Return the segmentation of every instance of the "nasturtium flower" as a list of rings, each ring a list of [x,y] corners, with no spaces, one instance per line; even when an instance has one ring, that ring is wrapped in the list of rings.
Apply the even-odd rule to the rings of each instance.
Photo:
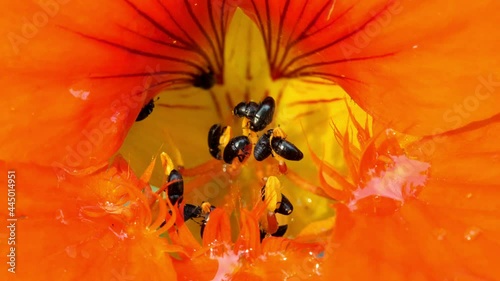
[[[3,269],[0,279],[115,280],[353,280],[372,278],[379,280],[497,280],[500,274],[494,264],[499,257],[498,241],[500,236],[498,179],[500,147],[494,142],[499,129],[499,99],[495,92],[500,84],[496,11],[500,5],[493,1],[457,2],[453,7],[446,1],[262,0],[144,1],[126,0],[96,4],[78,0],[68,1],[47,0],[38,2],[2,3],[0,29],[6,38],[0,46],[1,82],[5,93],[1,104],[0,165],[3,174],[16,170],[16,274]],[[242,135],[244,123],[231,112],[240,101],[261,101],[269,95],[277,101],[271,128],[279,127],[304,154],[302,161],[287,161],[288,171],[279,168],[276,159],[227,164],[209,157],[207,143],[208,128],[216,122],[233,128],[233,135]],[[271,198],[262,198],[261,188],[272,175],[280,180],[279,190],[292,201],[295,210],[289,217],[269,212]],[[184,176],[184,201],[173,205],[161,190],[169,188],[165,178],[173,167]],[[183,219],[186,204],[201,205],[204,200],[215,206],[197,224]],[[261,229],[289,225],[285,237],[261,236]],[[143,121],[134,123],[142,108],[154,101],[154,111]],[[2,218],[12,217],[6,207],[1,209]],[[2,246],[1,255],[5,257],[12,251]],[[8,234],[1,233],[0,240],[8,241]]]

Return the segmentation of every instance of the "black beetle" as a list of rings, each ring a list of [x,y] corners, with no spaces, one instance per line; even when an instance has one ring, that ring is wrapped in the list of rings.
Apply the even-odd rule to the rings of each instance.
[[[245,136],[237,136],[229,141],[225,148],[223,153],[223,157],[224,161],[228,164],[231,164],[234,158],[238,157],[238,160],[241,162],[250,154],[251,146],[250,140]],[[242,154],[239,154],[241,150]]]
[[[239,117],[245,117],[249,119],[254,118],[255,114],[259,108],[258,104],[254,102],[250,102],[246,103],[245,102],[241,102],[234,108],[233,113],[235,115]]]
[[[269,96],[263,100],[263,101],[259,106],[259,107],[253,118],[250,119],[250,130],[257,132],[262,130],[271,123],[273,118],[275,107],[275,102],[273,98]]]
[[[183,210],[184,216],[184,221],[188,221],[186,220],[197,218],[201,216],[202,214],[202,210],[200,206],[198,206],[186,203],[184,206],[184,212]]]
[[[170,172],[170,173],[168,177],[169,186],[168,187],[168,191],[167,193],[170,201],[174,206],[177,202],[181,203],[183,199],[183,190],[184,192],[183,178],[181,174],[176,170],[175,169]],[[170,183],[172,181],[176,181],[172,183]]]
[[[148,117],[152,112],[155,106],[154,101],[154,99],[151,99],[141,110],[136,118],[135,122],[141,121]]]
[[[283,194],[282,195],[281,201],[279,207],[274,211],[277,213],[284,215],[290,215],[293,211],[293,206],[292,204],[287,197]]]
[[[271,236],[276,237],[283,237],[285,234],[288,228],[288,225],[280,225],[275,233],[271,234]],[[260,241],[262,242],[265,237],[266,237],[267,233],[264,229],[260,229]]]
[[[268,157],[272,154],[272,150],[270,140],[271,134],[272,136],[273,129],[270,129],[264,134],[260,137],[256,144],[254,148],[254,158],[258,161],[262,161]]]
[[[255,132],[261,131],[272,122],[275,108],[275,102],[272,97],[268,96],[259,104],[252,102],[247,103],[243,102],[239,103],[233,110],[233,114],[239,117],[246,117],[249,121],[249,129]]]
[[[216,159],[221,160],[222,156],[221,151],[219,147],[220,143],[220,137],[222,136],[225,131],[227,127],[223,127],[219,124],[214,124],[210,129],[208,135],[208,141],[209,151],[212,156]]]
[[[204,218],[201,223],[200,232],[200,236],[203,238],[204,231],[205,227],[209,220],[210,212],[211,212],[217,207],[210,205],[209,210],[209,212],[205,212],[204,214]]]
[[[285,234],[288,228],[288,225],[281,225],[277,228],[279,229],[274,233],[273,232],[272,236],[277,237],[283,237]]]
[[[273,137],[271,141],[271,147],[274,152],[285,159],[294,161],[298,161],[302,159],[303,157],[303,153],[292,143],[280,137]]]

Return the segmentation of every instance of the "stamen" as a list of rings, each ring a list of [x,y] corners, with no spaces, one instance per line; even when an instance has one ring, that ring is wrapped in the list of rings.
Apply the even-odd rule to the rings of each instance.
[[[155,220],[149,227],[150,230],[154,231],[158,231],[158,229],[162,224],[165,220],[167,215],[167,211],[166,207],[169,202],[165,202],[162,197],[155,193],[154,194],[154,195],[157,200],[159,209]],[[172,222],[169,220],[166,225],[162,226],[162,230],[170,228],[173,224],[173,222],[171,226],[168,222]],[[166,228],[167,224],[169,224],[168,228]],[[171,204],[169,206],[172,210]]]

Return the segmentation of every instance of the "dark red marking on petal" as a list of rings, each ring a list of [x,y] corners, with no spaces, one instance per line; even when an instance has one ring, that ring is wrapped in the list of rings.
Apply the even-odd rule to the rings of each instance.
[[[287,104],[287,106],[295,106],[308,104],[327,103],[339,101],[344,100],[344,98],[334,98],[330,99],[324,99],[308,100],[298,101]]]
[[[230,108],[234,108],[235,106],[235,105],[233,101],[229,92],[227,92],[225,93],[225,97],[228,107]]]
[[[306,111],[298,114],[293,117],[293,119],[297,119],[303,117],[312,115],[318,113],[316,110],[308,110],[310,111]]]
[[[309,30],[314,26],[321,15],[322,15],[329,3],[327,2],[323,6],[316,14],[313,18],[305,28],[297,37],[294,41],[290,42],[286,45],[284,54],[283,55],[279,65],[275,66],[275,71],[272,72],[276,74],[276,75],[281,72],[281,71],[286,69],[286,64],[284,67],[283,65],[290,51],[295,45],[309,37],[309,36],[306,35]],[[305,3],[301,12],[301,14],[304,12],[306,5]],[[292,35],[292,33],[289,38],[290,41]],[[278,71],[278,73],[275,72]]]
[[[299,74],[299,78],[301,76],[310,76],[321,77],[330,80],[333,78],[356,82],[358,83],[365,84],[364,82],[356,79],[347,77],[344,75],[339,75],[325,72],[321,72],[311,71],[311,72]]]
[[[116,43],[100,38],[99,38],[76,31],[72,30],[62,27],[64,29],[68,30],[68,31],[81,36],[88,39],[107,45],[126,51],[132,54],[146,57],[175,62],[185,64],[194,68],[200,71],[200,72],[204,70],[202,67],[190,61],[154,53],[144,51],[129,47]]]
[[[205,29],[204,29],[202,25],[194,13],[194,12],[188,0],[184,0],[184,3],[186,7],[189,14],[193,21],[202,33],[207,40],[215,55],[217,51],[212,40]],[[221,57],[219,56],[215,56],[216,62],[217,66],[218,64],[219,69],[222,69],[222,64]]]
[[[389,53],[387,54],[377,55],[364,57],[350,58],[344,58],[342,59],[329,61],[313,63],[304,65],[290,71],[284,73],[283,75],[287,77],[302,76],[301,74],[306,73],[308,72],[304,72],[305,69],[318,67],[321,66],[339,64],[337,63],[342,63],[350,61],[358,61],[375,59],[388,57],[393,55],[396,53]]]
[[[167,7],[164,6],[162,2],[159,1],[159,3],[172,21],[176,26],[184,35],[190,42],[190,43],[183,41],[178,41],[185,44],[194,50],[202,56],[205,60],[208,66],[208,67],[213,69],[213,67],[207,53],[203,50],[200,45],[196,43],[196,42],[177,20],[175,18]],[[176,40],[178,39],[173,38]]]
[[[280,17],[279,25],[278,34],[282,34],[283,30],[284,21],[286,17],[288,9],[290,4],[290,0],[286,0],[284,8],[282,13]],[[271,65],[275,65],[279,50],[279,48],[281,41],[282,36],[277,36],[276,49],[275,47],[274,53],[270,61]]]
[[[173,74],[190,76],[193,74],[192,73],[185,71],[160,71],[158,72],[146,72],[132,73],[128,73],[112,75],[92,76],[89,78],[98,79],[121,78],[135,77],[154,76],[168,75]]]
[[[167,42],[168,41],[152,38],[150,37],[140,33],[136,31],[124,26],[119,26],[123,29],[134,34],[135,35],[152,42],[168,47],[185,50],[188,51],[196,52],[196,51],[189,48],[186,48],[186,46],[181,46],[184,44],[175,44]]]
[[[352,31],[338,38],[327,44],[317,48],[310,50],[310,51],[297,56],[292,59],[284,66],[283,65],[283,70],[285,70],[292,66],[293,64],[310,56],[326,49],[334,46],[348,38],[352,37],[362,30],[370,23],[376,19],[379,15],[386,11],[389,6],[392,2],[387,3],[382,9],[370,17],[369,19],[365,21],[359,26]]]
[[[213,91],[209,91],[210,96],[215,107],[217,114],[221,121],[222,119],[223,121],[223,116],[222,112],[221,107],[216,97],[214,92]]]

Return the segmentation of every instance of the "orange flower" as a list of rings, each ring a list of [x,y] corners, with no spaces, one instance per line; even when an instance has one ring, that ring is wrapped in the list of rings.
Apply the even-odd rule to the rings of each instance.
[[[1,196],[17,200],[0,212],[9,224],[9,234],[0,233],[0,241],[15,241],[15,249],[1,247],[1,253],[11,261],[14,254],[16,276],[4,269],[0,275],[4,279],[113,280],[271,280],[356,279],[401,280],[443,279],[496,280],[500,274],[492,263],[498,259],[499,215],[498,194],[499,146],[491,140],[499,133],[498,97],[494,95],[500,62],[494,52],[499,42],[494,34],[496,1],[461,2],[454,8],[444,1],[305,1],[282,0],[204,1],[119,1],[102,4],[49,0],[36,3],[4,3],[0,26],[7,39],[1,46],[2,80],[5,94],[0,118],[5,128],[0,133],[0,166],[3,174],[16,176],[6,183],[11,192]],[[266,96],[274,96],[277,106],[271,127],[279,126],[298,147],[310,146],[302,161],[288,164],[288,172],[271,157],[262,163],[251,159],[230,165],[208,159],[205,134],[214,122],[232,126],[238,136],[243,122],[230,113],[238,101],[261,100]],[[291,219],[279,217],[271,210],[283,203],[266,194],[263,202],[260,189],[270,176],[277,176],[286,188],[278,187],[272,194],[286,193],[296,207]],[[184,175],[184,199],[173,205],[165,193],[174,182],[165,182],[165,177],[175,167]],[[204,228],[201,242],[196,233],[201,227],[185,220],[185,207],[208,199],[216,205],[195,217]],[[152,116],[130,130],[135,119],[162,92]],[[162,153],[163,174],[149,157],[167,149],[174,162]],[[290,225],[287,238],[269,236],[282,224]],[[343,88],[370,116],[346,102]],[[123,143],[121,151],[132,167],[119,156],[107,164]],[[133,172],[146,170],[139,179]],[[261,230],[268,232],[261,242]],[[336,213],[332,218],[331,199]],[[215,192],[205,192],[215,185]]]

